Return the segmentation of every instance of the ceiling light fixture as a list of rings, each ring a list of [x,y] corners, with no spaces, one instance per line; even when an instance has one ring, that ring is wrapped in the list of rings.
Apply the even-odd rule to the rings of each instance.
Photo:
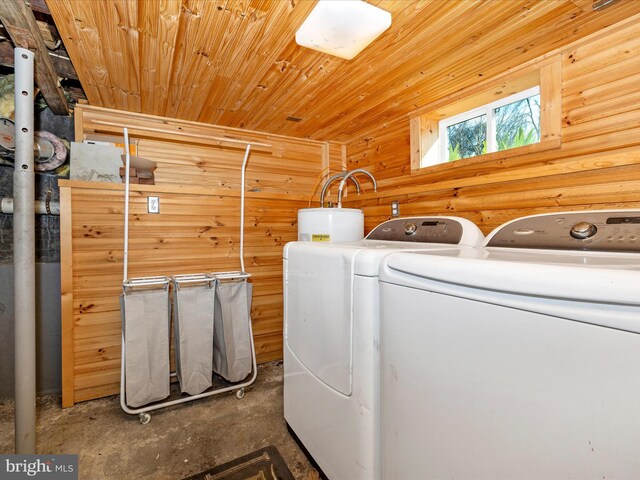
[[[320,0],[303,23],[296,33],[296,44],[349,60],[353,58],[391,26],[391,13],[359,0]]]

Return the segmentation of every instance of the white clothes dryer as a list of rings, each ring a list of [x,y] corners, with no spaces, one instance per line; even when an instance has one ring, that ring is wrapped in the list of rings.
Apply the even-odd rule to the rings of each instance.
[[[471,222],[461,218],[439,216],[394,219],[380,224],[363,241],[339,243],[293,242],[286,245],[284,251],[284,416],[289,426],[328,478],[332,480],[361,479],[371,480],[380,477],[379,390],[379,320],[378,271],[381,260],[391,252],[397,251],[445,249],[457,244],[480,245],[484,238],[480,230]]]
[[[465,478],[501,480],[512,479],[640,479],[640,257],[640,211],[584,211],[531,216],[509,222],[493,231],[486,239],[486,248],[470,250],[454,249],[431,256],[428,252],[391,254],[384,260],[380,273],[381,317],[382,458],[383,479],[416,479]]]

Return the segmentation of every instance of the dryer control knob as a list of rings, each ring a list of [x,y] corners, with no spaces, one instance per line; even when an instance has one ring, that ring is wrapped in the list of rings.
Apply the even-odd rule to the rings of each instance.
[[[405,227],[404,233],[407,235],[412,235],[416,232],[417,228],[416,224],[412,223],[408,223]]]
[[[570,231],[570,235],[574,238],[579,239],[587,239],[593,236],[597,231],[597,227],[591,223],[585,222],[579,222],[572,227]]]

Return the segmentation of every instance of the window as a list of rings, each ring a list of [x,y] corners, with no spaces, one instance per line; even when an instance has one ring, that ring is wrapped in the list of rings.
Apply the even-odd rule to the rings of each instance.
[[[411,164],[412,174],[426,167],[443,169],[456,168],[470,163],[492,161],[561,147],[562,118],[561,61],[559,55],[529,63],[451,94],[422,107],[410,114]]]
[[[439,157],[441,163],[532,144],[540,141],[540,101],[539,88],[537,86],[472,110],[439,121],[439,138],[441,151]]]

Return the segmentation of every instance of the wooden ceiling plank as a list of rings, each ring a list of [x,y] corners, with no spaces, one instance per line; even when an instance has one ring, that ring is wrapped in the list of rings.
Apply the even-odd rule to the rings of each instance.
[[[117,57],[119,61],[116,68],[120,69],[121,75],[125,80],[122,87],[123,100],[126,105],[125,110],[141,112],[141,85],[140,76],[141,72],[140,63],[140,50],[139,27],[137,3],[126,0],[119,0],[115,2],[118,18],[118,27],[115,31],[117,35],[117,40],[116,44],[122,52],[122,57]]]
[[[242,80],[241,82],[237,80],[230,84],[230,90],[226,92],[226,98],[224,102],[220,104],[222,109],[226,112],[233,112],[237,110],[239,105],[244,105],[243,91],[246,86],[256,82],[257,74],[260,70],[258,62],[261,59],[259,55],[260,49],[260,45],[267,39],[271,40],[271,33],[265,31],[264,27],[266,23],[266,16],[263,16],[261,23],[254,25],[249,25],[243,37],[239,38],[237,44],[226,57],[222,70],[222,75],[229,78],[237,68],[235,65],[243,65],[237,73],[237,78]],[[281,5],[287,6],[285,1]]]
[[[197,38],[197,34],[202,17],[201,12],[204,8],[204,1],[184,0],[179,19],[179,27],[176,39],[176,48],[174,54],[173,68],[169,88],[169,99],[165,116],[174,117],[178,118],[177,113],[183,102],[188,101],[193,95],[196,88],[197,87],[185,80],[189,75],[190,70],[193,68],[192,62],[194,58],[193,52],[198,52]]]
[[[339,121],[331,124],[332,129],[325,131],[320,130],[315,132],[319,135],[317,138],[322,138],[322,135],[331,135],[331,138],[335,138],[341,140],[345,140],[349,137],[337,137],[341,132],[344,133],[345,131],[345,126],[340,124]],[[394,91],[392,89],[389,96],[397,98],[400,96],[398,91]],[[371,119],[375,118],[375,114],[378,112],[369,111],[367,117]],[[443,81],[450,84],[455,82],[451,82],[450,79],[444,78]],[[510,51],[507,56],[507,61],[513,56]],[[430,87],[438,87],[431,82],[429,84]],[[432,91],[438,92],[438,88],[431,88]],[[472,82],[474,77],[469,77]],[[411,110],[411,106],[404,106],[410,108]],[[360,131],[364,130],[360,127]],[[502,63],[502,69],[504,66]],[[388,108],[386,111],[389,112]],[[491,62],[488,64],[491,65]],[[404,96],[406,97],[406,93]]]
[[[500,68],[492,70],[498,62],[494,58],[502,51],[497,47],[491,51],[491,56],[484,55],[485,50],[479,45],[476,57],[478,62],[473,69],[468,70],[464,59],[459,60],[452,56],[445,59],[445,64],[436,66],[436,71],[447,72],[455,72],[455,77],[439,74],[436,78],[432,76],[429,80],[428,88],[424,85],[425,81],[418,83],[406,82],[402,87],[410,88],[416,93],[413,99],[414,104],[420,92],[424,91],[442,97],[447,91],[447,86],[453,84],[452,80],[465,79],[471,84],[478,81],[480,75],[484,78],[490,77],[503,71],[505,66],[512,67],[524,62],[530,57],[538,56],[533,51],[525,55],[525,49],[517,55],[513,55],[513,51],[510,47],[505,55],[511,63],[503,64]],[[367,116],[371,114],[371,110],[352,112],[354,122],[351,127],[357,126],[357,117],[366,120]],[[412,97],[398,87],[396,94],[408,99]],[[398,109],[407,107],[407,105],[397,104]],[[487,63],[480,64],[484,57],[488,58]],[[348,128],[343,125],[343,129]]]
[[[237,72],[234,68],[232,61],[234,57],[233,50],[236,45],[227,45],[220,61],[220,66],[217,77],[207,87],[208,95],[198,115],[198,119],[202,121],[215,121],[222,113],[228,109],[233,109],[235,104],[235,95],[232,93],[240,79],[244,77],[244,72]],[[242,49],[243,60],[245,66],[251,68],[259,68],[259,63],[260,59],[259,54],[256,50],[257,37],[261,37],[261,32],[263,32],[265,23],[269,20],[267,16],[262,13],[260,18],[259,25],[255,25],[256,29],[251,31],[249,36],[246,31],[244,36],[245,44]],[[253,55],[247,55],[248,50],[252,51]],[[211,109],[210,105],[215,105],[215,108]]]
[[[102,9],[92,9],[93,19],[92,23],[96,26],[95,30],[101,49],[105,51],[104,57],[107,71],[111,73],[108,80],[113,96],[116,108],[131,111],[140,111],[139,72],[137,57],[133,52],[138,50],[137,19],[135,14],[134,3],[126,0],[114,0],[107,2],[102,2]]]
[[[161,57],[164,57],[164,48],[161,47],[160,30],[163,24],[163,17],[160,11],[161,5],[157,2],[143,2],[138,4],[138,16],[140,20],[140,35],[139,39],[140,63],[140,86],[141,110],[155,114],[159,111],[156,107],[166,95],[166,89],[159,85],[158,78],[161,78],[161,74],[158,70],[167,68],[172,62],[161,61]]]
[[[104,2],[99,9],[92,8],[87,3],[80,0],[73,0],[77,6],[75,10],[81,13],[79,17],[81,38],[79,44],[82,49],[83,59],[88,55],[98,55],[99,59],[94,73],[100,93],[102,98],[110,98],[110,104],[117,108],[122,108],[116,86],[112,77],[123,73],[113,69],[114,62],[111,53],[116,47],[107,36],[110,32],[101,32],[101,19],[105,19],[104,24],[111,23],[106,21],[107,17],[111,18],[110,10],[112,6],[110,2]],[[112,28],[116,28],[115,24]]]
[[[184,84],[193,87],[183,91],[177,113],[178,118],[188,118],[192,120],[197,118],[206,100],[206,94],[215,78],[220,75],[220,66],[223,60],[226,46],[233,34],[230,30],[238,32],[238,24],[232,29],[227,29],[224,17],[234,17],[233,10],[224,2],[208,2],[202,4],[200,14],[202,21],[198,23],[196,31],[193,36],[194,41],[188,57],[190,64],[184,76]]]
[[[261,78],[252,80],[254,85],[261,85],[266,88],[252,88],[247,94],[246,99],[242,106],[242,111],[250,114],[251,118],[236,119],[233,121],[242,121],[249,125],[256,125],[267,122],[272,125],[284,125],[286,117],[290,115],[304,117],[303,113],[297,104],[305,105],[313,100],[312,93],[317,91],[315,86],[320,86],[334,70],[346,61],[318,52],[312,52],[297,45],[294,41],[290,40],[286,48],[282,53],[281,58],[288,60],[280,65],[275,65]],[[288,95],[282,92],[289,92],[288,98],[293,102],[291,92],[299,92],[304,93],[297,96],[296,102],[287,103],[283,97]],[[266,105],[273,116],[257,115],[254,113],[265,108]]]
[[[533,45],[528,53],[537,57],[541,54],[539,50],[545,50],[549,51],[548,42],[544,43],[544,38],[559,38],[562,32],[558,31],[550,30],[542,26],[534,30],[529,36],[523,38],[523,43]],[[491,62],[497,63],[501,65],[507,61],[510,55],[509,49],[503,48],[501,52],[494,58],[487,58],[483,59],[485,66],[482,70],[487,71],[491,68]],[[584,20],[571,20],[571,26],[574,31],[581,31],[583,27],[588,26]],[[560,44],[566,44],[573,40],[572,38],[567,38]],[[562,26],[556,26],[556,28],[562,28]],[[534,38],[534,36],[541,37],[539,38]],[[555,43],[551,45],[556,47]]]
[[[472,47],[463,45],[468,42],[468,35],[453,34],[445,37],[440,30],[423,32],[412,40],[412,48],[415,55],[425,67],[421,69],[425,82],[430,80],[434,72],[457,72],[453,69],[446,69],[446,64],[451,64],[457,58],[469,56],[469,48],[473,48],[473,52],[481,50],[486,37],[491,38],[498,30],[507,35],[513,27],[505,20],[510,19],[514,22],[513,10],[505,9],[500,10],[501,15],[495,14],[495,25],[499,25],[500,29],[488,27],[485,35],[481,30],[471,30],[472,26],[478,23],[478,17],[483,15],[483,11],[476,8],[480,5],[467,2],[459,5],[470,9],[455,15],[451,22],[463,14],[466,23],[458,24],[457,32],[473,32],[472,37],[475,41]],[[341,121],[361,109],[369,110],[373,98],[381,99],[374,104],[388,104],[388,98],[396,96],[391,94],[391,89],[397,94],[416,87],[408,84],[407,77],[417,68],[415,63],[407,62],[400,56],[399,60],[389,66],[390,73],[383,78],[379,76],[372,79],[366,71],[364,76],[353,76],[343,90],[347,95],[337,100],[344,109],[345,113],[332,127],[336,128]],[[311,103],[307,113],[302,115],[312,115],[328,108],[327,99],[320,97],[317,102]],[[349,102],[349,96],[355,96],[350,90],[361,96],[363,90],[361,85],[370,90],[367,101]],[[426,38],[444,38],[446,39],[431,47],[425,42]],[[452,28],[453,24],[442,20],[437,23],[445,30]],[[508,6],[520,10],[520,5],[512,1]],[[446,16],[453,12],[444,12]],[[440,65],[445,61],[445,66]]]
[[[521,34],[519,45],[523,45],[527,47],[522,49],[522,54],[517,57],[513,55],[513,45],[508,44],[503,41],[502,45],[488,37],[489,43],[496,46],[492,49],[479,48],[475,58],[476,62],[470,67],[465,58],[454,55],[445,58],[445,64],[434,65],[435,71],[446,72],[451,71],[456,72],[458,79],[467,79],[468,84],[475,82],[479,71],[485,77],[494,75],[505,69],[504,67],[515,61],[514,66],[525,61],[529,58],[534,58],[549,50],[548,45],[550,38],[557,38],[557,32],[548,31],[545,27],[551,19],[565,14],[567,21],[571,20],[565,5],[561,11],[545,11],[543,16],[528,24],[529,26],[528,34]],[[429,88],[419,89],[420,85],[413,85],[414,90],[422,90],[431,92],[436,98],[445,96],[453,91],[445,90],[448,84],[454,83],[447,76],[442,74],[435,78],[431,78],[428,83]],[[341,132],[362,128],[357,122],[357,118],[361,118],[366,122],[375,112],[370,110],[366,111],[350,112],[350,118],[353,123],[349,126],[344,124],[334,124],[332,128],[339,128]],[[390,94],[400,97],[406,97],[401,86],[390,89]],[[546,2],[552,8],[561,7],[560,2]],[[509,32],[506,25],[501,31]],[[327,131],[322,131],[318,133],[327,135]],[[575,22],[573,22],[574,28],[578,28]],[[398,109],[407,107],[398,105]]]
[[[243,69],[244,78],[238,80],[240,84],[245,86],[245,91],[253,89],[259,84],[260,80],[271,65],[275,64],[282,50],[291,40],[296,30],[306,17],[315,4],[315,1],[308,1],[292,5],[287,2],[277,2],[275,9],[269,12],[268,23],[273,25],[258,37],[259,42],[256,47],[258,54],[252,57],[245,65]],[[207,107],[199,118],[204,121],[216,122],[223,114],[230,115],[222,108],[218,107],[221,91],[207,103]],[[258,115],[258,111],[250,113]],[[275,22],[278,18],[281,22]],[[257,63],[258,59],[262,63]]]
[[[531,50],[528,54],[532,54],[539,55],[551,49],[549,47],[557,47],[568,44],[597,30],[612,23],[603,14],[599,18],[599,25],[595,25],[587,17],[583,16],[579,18],[573,19],[569,17],[565,17],[566,28],[562,29],[562,25],[556,25],[556,31],[549,28],[541,28],[537,30],[542,38],[542,42],[537,42],[539,51]],[[504,65],[504,62],[508,61],[509,53],[507,53],[494,59],[494,62],[500,65]],[[553,42],[544,42],[545,38],[557,40]],[[629,14],[637,13],[637,9],[632,9]]]
[[[242,58],[248,56],[244,53],[251,48],[256,37],[259,37],[265,18],[264,12],[252,4],[237,1],[233,2],[220,3],[216,6],[213,2],[207,3],[211,13],[203,15],[212,19],[211,23],[200,28],[202,34],[199,40],[203,50],[217,59],[213,62],[207,58],[205,62],[201,62],[190,72],[191,78],[198,82],[199,98],[187,109],[183,110],[183,116],[188,115],[190,119],[196,120],[200,118],[202,112],[212,95],[216,95],[223,100],[230,99],[232,94],[229,90],[237,84],[239,75],[238,66],[246,64]],[[222,103],[218,105],[218,111],[228,107]]]
[[[376,74],[364,69],[341,81],[338,76],[334,80],[340,81],[341,97],[332,96],[332,100],[342,107],[345,113],[340,115],[340,120],[350,115],[354,106],[369,104],[371,98],[379,98],[388,105],[389,91],[391,85],[399,85],[402,90],[406,90],[404,78],[416,69],[416,62],[406,62],[406,55],[399,54],[395,57],[393,62],[387,62],[389,74]],[[476,23],[476,15],[482,14],[477,9],[480,4],[471,2],[460,2],[456,4],[436,5],[443,10],[431,12],[435,16],[439,16],[438,24],[440,29],[433,31],[427,30],[415,35],[409,33],[404,37],[408,39],[405,48],[413,53],[413,57],[420,58],[420,64],[430,65],[434,58],[454,50],[450,45],[466,40],[467,36],[461,36],[459,41],[455,35],[444,35],[446,31],[453,28],[457,18],[463,16],[467,22],[463,24],[458,23],[456,31],[465,31],[465,25],[472,25]],[[328,108],[328,96],[318,95],[315,99],[303,106],[297,111],[304,117],[319,115]],[[377,63],[376,59],[366,58],[364,51],[362,61],[364,65]],[[464,9],[454,12],[451,5]],[[433,39],[431,43],[425,42],[425,37]],[[509,13],[503,11],[504,18],[508,18]],[[510,6],[518,7],[518,3],[512,2]],[[369,51],[369,57],[376,51]],[[429,50],[424,53],[426,44]],[[433,40],[445,38],[445,41]]]
[[[84,5],[88,2],[70,0],[69,2],[64,1],[50,1],[48,5],[54,20],[59,27],[60,34],[66,49],[73,63],[89,102],[98,105],[113,105],[114,102],[107,69],[104,63],[104,55],[95,32],[91,25],[90,18],[82,6],[93,7],[97,5]]]
[[[78,51],[88,64],[78,74],[92,103],[142,112],[325,140],[348,140],[361,136],[382,123],[394,124],[415,108],[471,85],[481,75],[496,75],[517,64],[553,50],[640,12],[640,2],[623,0],[599,12],[580,8],[573,0],[420,0],[368,0],[372,4],[392,12],[392,27],[351,62],[295,45],[294,32],[315,5],[315,0],[294,1],[266,0],[104,0],[99,2],[57,0],[50,5],[64,40],[79,38],[82,44],[69,53],[75,64]],[[103,33],[110,45],[99,46],[94,39],[110,24],[113,31]],[[161,6],[172,5],[163,27],[158,18]],[[305,118],[296,124],[284,120],[289,114]],[[116,69],[137,69],[126,77]],[[586,70],[589,62],[581,61],[575,68]],[[100,16],[105,9],[110,10],[104,24]],[[53,10],[68,12],[61,19]],[[609,50],[597,50],[601,57]],[[130,27],[139,33],[126,31]]]
[[[85,59],[89,56],[96,55],[97,59],[92,73],[98,90],[100,99],[108,99],[109,104],[116,108],[123,108],[114,78],[124,73],[113,68],[114,64],[112,53],[117,48],[108,37],[109,32],[101,32],[101,19],[111,17],[111,2],[99,2],[100,6],[96,9],[93,4],[79,0],[71,0],[75,3],[74,10],[80,14],[75,19],[79,24],[79,34],[78,45],[81,50],[81,57]],[[53,5],[49,5],[53,13]],[[114,25],[108,29],[117,27]],[[105,24],[111,23],[104,21]]]
[[[594,0],[571,0],[572,3],[576,5],[576,7],[580,8],[582,11],[587,12],[591,11],[593,6]]]
[[[170,79],[172,74],[175,50],[175,43],[179,28],[180,2],[147,2],[138,3],[138,16],[140,23],[140,82],[141,110],[156,115],[163,115],[168,101]]]
[[[225,42],[228,37],[226,25],[227,19],[232,8],[226,0],[222,2],[220,0],[212,11],[212,25],[205,30],[209,30],[208,35],[205,34],[201,40],[204,46],[203,49],[206,50],[208,71],[199,93],[200,95],[197,106],[191,112],[190,118],[194,120],[198,119],[208,100],[210,100],[208,93],[214,84],[217,90],[225,92],[233,79],[222,74],[222,64],[224,60],[224,48]]]
[[[432,11],[417,12],[417,15],[428,15],[429,22],[419,17],[420,21],[415,21],[416,29],[406,29],[400,40],[393,42],[380,42],[380,47],[366,49],[351,72],[343,68],[343,75],[334,75],[330,82],[330,89],[339,86],[346,98],[336,99],[342,106],[349,95],[357,94],[366,85],[380,85],[393,82],[393,78],[400,76],[404,70],[415,71],[417,65],[429,65],[438,55],[455,54],[454,50],[447,46],[455,44],[458,37],[467,39],[468,35],[464,33],[470,25],[479,24],[477,16],[485,6],[477,2],[454,1],[434,3]],[[368,66],[375,65],[381,57],[386,59],[383,72],[377,72]],[[323,96],[316,101],[307,104],[306,109],[311,113],[327,97]],[[390,49],[396,49],[397,55],[388,55]],[[429,25],[425,28],[417,29],[418,24]],[[303,110],[301,115],[309,115]],[[515,1],[512,5],[519,5]],[[411,52],[410,57],[405,54]],[[413,61],[407,61],[408,57]]]
[[[0,3],[0,18],[5,28],[11,37],[15,46],[33,50],[35,57],[35,81],[52,112],[58,115],[69,115],[69,108],[63,90],[60,85],[56,71],[49,57],[47,49],[32,11],[23,0],[5,0]]]
[[[306,52],[301,52],[302,48],[291,42],[287,49],[298,50],[292,54],[284,53],[283,58],[291,58],[291,63],[295,67],[285,72],[278,69],[271,69],[261,78],[255,81],[250,91],[245,93],[246,99],[243,105],[243,110],[250,112],[258,111],[266,105],[273,105],[284,89],[290,89],[292,84],[299,84],[296,88],[302,93],[296,101],[292,101],[289,105],[283,105],[281,101],[282,111],[280,117],[281,121],[289,115],[303,118],[304,114],[300,109],[300,104],[304,105],[311,100],[311,95],[326,81],[328,76],[333,74],[341,63],[341,59],[317,52],[313,56]]]

